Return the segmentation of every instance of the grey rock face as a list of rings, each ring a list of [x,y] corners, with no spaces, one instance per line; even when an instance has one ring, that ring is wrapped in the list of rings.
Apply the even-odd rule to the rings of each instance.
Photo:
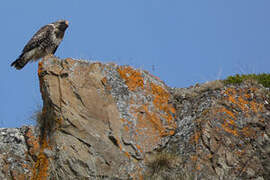
[[[33,138],[35,131],[33,127],[27,127],[25,126],[21,128],[0,128],[0,168],[1,166],[0,177],[2,179],[29,179],[32,174],[32,169],[34,162],[33,158],[34,158],[30,152],[31,147],[33,144],[28,139]]]
[[[61,60],[54,57],[46,57],[40,62],[39,67],[40,90],[43,98],[43,109],[38,121],[38,127],[25,127],[14,129],[10,128],[0,129],[0,179],[156,179],[225,179],[269,179],[270,165],[270,113],[269,109],[270,95],[269,90],[255,83],[247,82],[237,85],[224,85],[220,80],[188,88],[169,88],[161,80],[145,71],[132,68],[128,66],[120,66],[113,64],[104,64],[97,62],[88,62],[69,59]]]

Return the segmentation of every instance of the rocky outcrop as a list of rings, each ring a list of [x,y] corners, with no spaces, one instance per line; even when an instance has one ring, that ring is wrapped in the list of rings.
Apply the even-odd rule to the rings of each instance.
[[[182,163],[178,168],[186,169],[183,172],[194,172],[193,176],[196,179],[269,179],[270,175],[270,125],[269,90],[253,82],[246,82],[235,86],[231,85],[225,86],[218,81],[197,86],[186,89],[173,89],[174,99],[177,111],[177,125],[178,129],[166,147],[169,152],[175,153],[182,158]]]
[[[270,174],[270,125],[269,90],[254,82],[246,82],[239,85],[224,85],[219,81],[212,82],[188,88],[169,88],[158,78],[145,71],[126,66],[119,66],[112,63],[106,64],[68,59],[61,60],[54,57],[46,57],[39,64],[39,70],[40,88],[43,100],[43,109],[38,122],[38,127],[23,127],[19,129],[0,129],[0,151],[2,172],[0,174],[1,179],[148,179],[267,179]]]
[[[1,169],[0,174],[0,180],[11,179],[30,179],[35,168],[34,166],[39,152],[39,148],[38,129],[31,127],[27,127],[25,126],[21,128],[0,128],[0,165]]]

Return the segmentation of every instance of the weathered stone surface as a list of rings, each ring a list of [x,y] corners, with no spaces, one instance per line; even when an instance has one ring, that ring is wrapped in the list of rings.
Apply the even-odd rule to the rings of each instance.
[[[48,57],[39,64],[39,73],[42,96],[44,101],[43,111],[44,113],[44,124],[41,126],[48,139],[44,139],[48,145],[45,149],[49,149],[52,154],[49,161],[52,161],[54,167],[50,166],[46,171],[51,179],[59,178],[64,176],[68,179],[81,178],[93,178],[102,177],[128,179],[129,178],[142,176],[143,172],[145,154],[165,145],[168,140],[168,136],[173,135],[176,128],[174,117],[175,111],[172,104],[169,104],[170,95],[168,89],[164,83],[155,77],[144,71],[140,70],[136,70],[127,66],[118,66],[114,64],[102,64],[98,62],[92,63],[67,59],[61,61],[53,57]]]
[[[266,108],[269,103],[269,90],[260,85],[248,82],[234,86],[230,85],[225,87],[218,81],[185,89],[172,89],[174,96],[173,100],[176,106],[177,112],[177,120],[178,128],[176,133],[170,140],[166,148],[184,159],[179,168],[187,172],[194,172],[196,179],[269,179],[270,175],[270,130],[270,111]]]
[[[37,153],[39,143],[36,137],[38,137],[34,128],[32,127],[27,127],[25,126],[21,128],[0,128],[0,165],[1,169],[0,174],[0,180],[11,179],[29,179],[32,175],[34,162],[36,157],[35,153]]]
[[[115,64],[106,64],[68,59],[62,60],[48,56],[39,63],[40,88],[44,104],[37,128],[25,127],[18,129],[4,129],[0,130],[0,160],[1,171],[0,178],[5,179],[56,179],[199,179],[269,179],[270,173],[270,110],[269,106],[270,98],[269,90],[253,82],[246,82],[240,85],[224,85],[219,81],[207,83],[188,88],[169,88],[162,81],[145,71]]]

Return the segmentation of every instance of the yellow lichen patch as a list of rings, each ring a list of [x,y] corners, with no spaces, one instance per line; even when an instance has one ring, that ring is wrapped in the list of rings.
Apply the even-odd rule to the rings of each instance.
[[[35,155],[38,151],[40,146],[39,145],[38,139],[34,136],[31,129],[30,129],[26,132],[25,136],[27,137],[26,140],[27,144],[29,148],[29,151],[28,151],[31,156]]]
[[[191,155],[190,158],[193,162],[196,162],[198,160],[198,156],[196,155]]]
[[[225,124],[222,124],[223,129],[228,133],[235,135],[233,136],[238,136],[237,130],[231,128],[227,122],[223,123]]]
[[[140,112],[144,110],[140,107],[141,111],[133,112],[133,115],[136,117],[137,121],[134,125],[131,121],[124,120],[126,119],[120,119],[123,123],[123,130],[124,130],[128,133],[132,133],[130,136],[132,137],[135,144],[134,144],[137,148],[138,153],[142,153],[146,151],[146,150],[150,150],[152,146],[153,146],[159,142],[161,137],[160,132],[161,131],[162,132],[166,129],[162,129],[162,127],[161,122],[157,121],[158,119],[154,117],[154,120],[153,119],[150,114],[148,110],[146,109],[144,113]],[[145,144],[141,147],[140,145],[141,143]],[[153,121],[155,121],[153,126],[153,124]],[[121,147],[120,150],[122,150]]]
[[[248,127],[244,127],[241,131],[242,132],[244,136],[251,138],[256,136],[256,131],[252,128]]]
[[[162,137],[172,135],[175,133],[176,125],[174,118],[175,110],[169,102],[170,94],[165,88],[160,85],[156,85],[149,80],[144,78],[144,76],[141,71],[135,70],[130,67],[122,66],[117,69],[120,76],[125,82],[128,87],[129,91],[133,91],[128,103],[131,119],[127,120],[121,118],[122,124],[122,130],[126,133],[128,138],[132,140],[133,144],[136,148],[137,153],[142,154],[153,149],[155,147],[160,143]],[[138,95],[136,91],[141,91]]]
[[[235,126],[235,122],[236,116],[233,112],[229,110],[224,107],[219,107],[221,108],[217,108],[214,112],[214,116],[219,118],[223,119],[223,124],[221,124],[222,127],[225,132],[232,134],[235,136],[238,136],[238,134],[235,128],[236,128]]]
[[[137,144],[136,146],[139,151],[142,152],[141,146]]]
[[[31,180],[46,180],[48,175],[47,173],[49,166],[49,160],[47,156],[45,155],[44,150],[47,149],[51,149],[51,147],[49,145],[49,141],[47,136],[47,132],[45,131],[44,133],[43,131],[39,139],[39,145],[38,143],[39,149],[39,153],[37,157],[37,159],[33,168],[33,174],[31,178]],[[42,116],[45,117],[46,117],[47,108],[43,107],[42,112]],[[46,126],[44,123],[43,126]],[[46,127],[42,127],[45,128],[46,130]]]
[[[126,120],[124,118],[120,118],[120,120],[123,124]]]
[[[43,96],[43,89],[42,89],[44,82],[43,77],[42,79],[41,75],[43,71],[43,64],[41,60],[38,65],[38,72],[39,82],[41,95]]]
[[[43,70],[43,64],[41,60],[38,64],[38,76],[40,76]]]
[[[152,93],[154,96],[154,100],[153,102],[159,110],[163,110],[164,109],[163,105],[168,103],[169,95],[170,94],[166,91],[160,86],[153,83],[150,84],[152,92]]]
[[[119,147],[120,151],[122,151],[130,160],[131,156],[129,153],[129,152],[124,151],[123,148],[122,144],[120,142],[119,138],[116,137],[116,141],[118,142],[116,142]]]
[[[252,101],[250,102],[251,110],[256,113],[261,112],[263,108],[263,104],[257,104],[256,102]]]
[[[196,166],[196,170],[201,170],[201,167],[198,163]]]
[[[149,121],[153,124],[153,128],[154,127],[159,131],[161,136],[164,135],[165,135],[165,133],[166,129],[164,128],[162,123],[160,119],[161,118],[158,118],[155,114],[148,111],[148,107],[145,105],[142,106],[146,115],[147,116],[143,116],[147,119],[141,121],[143,122],[147,122],[147,120],[149,120],[148,123]]]
[[[45,155],[44,150],[45,149],[47,148],[50,149],[48,141],[45,137],[42,141],[42,142],[39,154],[35,163],[33,171],[33,175],[31,179],[32,180],[46,180],[48,175],[47,173],[49,165],[49,160],[47,156]]]
[[[131,156],[130,155],[128,152],[124,152],[125,155],[130,159]]]
[[[176,111],[174,107],[170,106],[169,107],[169,111],[174,114],[176,113]]]
[[[61,126],[63,122],[63,118],[61,117],[55,119],[56,125],[55,129],[59,129]]]
[[[255,100],[251,98],[251,94],[250,93],[254,92],[258,89],[254,88],[246,89],[239,89],[237,92],[236,90],[232,88],[228,88],[225,92],[225,95],[227,95],[227,100],[240,109],[245,113],[245,116],[249,117],[251,112],[253,112],[257,113],[257,112],[262,110],[262,104],[258,104]]]
[[[197,144],[198,144],[200,136],[201,136],[201,132],[195,131],[195,132],[192,138],[190,139],[193,141]]]
[[[127,124],[123,125],[125,131],[129,131],[129,128]]]
[[[221,112],[223,112],[228,115],[229,115],[230,121],[229,119],[230,123],[230,124],[234,125],[235,124],[233,120],[236,118],[233,112],[230,111],[224,107],[222,107]]]
[[[153,102],[156,108],[160,109],[159,110],[164,112],[163,116],[167,121],[170,127],[171,126],[174,130],[176,127],[176,125],[174,121],[173,120],[173,114],[175,114],[175,110],[172,106],[172,105],[168,103],[169,101],[170,94],[162,87],[153,83],[150,84],[151,90],[151,92],[154,98]]]
[[[248,106],[249,102],[244,99],[240,96],[239,98],[238,96],[238,101],[237,105],[245,112],[248,112],[249,108]]]
[[[240,114],[239,113],[239,109],[242,113],[241,112],[241,116],[247,117],[250,117],[259,112],[262,111],[263,105],[256,102],[256,99],[252,98],[251,92],[252,93],[256,93],[254,92],[258,89],[254,88],[238,89],[231,88],[228,88],[224,93],[224,98],[225,102],[228,102],[231,107],[232,108],[222,106],[214,110],[214,116],[219,119],[221,119],[225,122],[221,125],[223,129],[223,130],[235,136],[243,135],[246,136],[251,137],[253,133],[251,129],[247,127],[246,127],[242,129],[237,127],[236,123],[235,122],[238,118]],[[236,111],[233,110],[235,109]]]
[[[154,128],[158,130],[159,132],[159,136],[161,137],[171,135],[174,133],[174,130],[167,132],[166,128],[168,128],[164,125],[163,125],[159,116],[163,116],[162,115],[157,113],[153,113],[148,110],[148,106],[147,105],[143,105],[141,106],[144,111],[145,116],[139,116],[140,122],[143,124],[148,123],[150,122]],[[166,116],[168,121],[171,120],[170,118]],[[170,127],[172,128],[176,127],[174,126]]]
[[[129,90],[133,91],[140,87],[141,88],[143,89],[144,86],[142,74],[138,71],[133,69],[134,68],[128,67],[122,67],[124,66],[120,67],[117,70],[121,77],[122,78],[124,79],[127,86],[128,86]]]
[[[158,143],[160,139],[160,133],[163,133],[164,129],[163,130],[161,124],[155,116],[149,113],[147,109],[145,110],[147,111],[143,114],[139,112],[137,114],[137,121],[135,129],[137,129],[142,133],[135,134],[135,140],[141,142],[147,142],[144,147],[143,149],[146,150],[148,146],[152,147],[151,146]],[[144,107],[146,108],[148,107]]]

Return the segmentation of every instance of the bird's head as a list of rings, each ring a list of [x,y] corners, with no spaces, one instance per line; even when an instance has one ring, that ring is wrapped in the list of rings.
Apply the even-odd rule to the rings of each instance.
[[[51,24],[54,24],[57,29],[59,29],[59,30],[64,32],[68,27],[69,22],[66,20],[59,20]]]

